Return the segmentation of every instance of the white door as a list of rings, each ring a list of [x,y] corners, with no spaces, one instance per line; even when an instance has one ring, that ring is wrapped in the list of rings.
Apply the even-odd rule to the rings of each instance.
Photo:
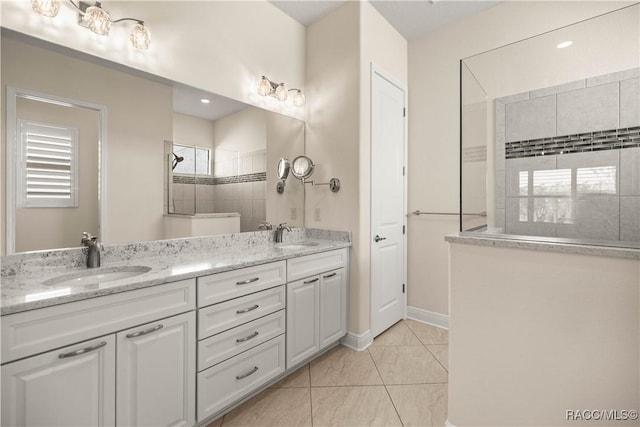
[[[302,361],[319,350],[319,275],[287,284],[287,315],[286,350],[287,369]]]
[[[117,334],[117,425],[122,426],[193,426],[195,422],[195,380],[196,376],[195,361],[195,312],[189,312],[127,330]]]
[[[346,279],[345,268],[322,274],[320,281],[320,349],[324,348],[341,338],[346,334],[346,326],[347,322],[346,315]]]
[[[115,426],[115,342],[114,335],[100,338],[28,358],[2,366],[2,426],[76,426],[80,427],[99,426]]]
[[[371,330],[373,338],[404,317],[405,309],[404,287],[405,267],[404,256],[405,246],[403,230],[405,218],[405,181],[404,174],[405,152],[405,93],[403,89],[386,78],[374,69],[372,73],[371,125],[372,132],[371,199]]]

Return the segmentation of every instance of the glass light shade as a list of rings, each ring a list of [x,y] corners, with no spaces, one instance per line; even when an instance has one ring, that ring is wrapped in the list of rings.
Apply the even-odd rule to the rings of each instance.
[[[297,107],[302,107],[304,106],[306,101],[305,96],[301,90],[297,90],[294,95],[293,98],[293,104]]]
[[[257,90],[258,94],[262,96],[266,96],[270,95],[272,89],[270,81],[265,77],[263,75],[258,84]]]
[[[288,96],[288,91],[285,84],[283,83],[282,83],[277,86],[274,97],[280,101],[286,101]]]
[[[91,6],[86,9],[83,20],[86,24],[89,29],[95,33],[101,35],[108,35],[109,31],[110,31],[111,21],[109,14],[105,10],[98,6]]]
[[[138,49],[144,50],[148,49],[151,41],[150,32],[147,27],[145,27],[143,23],[136,23],[133,27],[130,33],[130,40],[133,46]]]
[[[31,3],[33,10],[44,16],[50,17],[54,17],[58,14],[59,10],[59,4],[58,0],[31,0]]]

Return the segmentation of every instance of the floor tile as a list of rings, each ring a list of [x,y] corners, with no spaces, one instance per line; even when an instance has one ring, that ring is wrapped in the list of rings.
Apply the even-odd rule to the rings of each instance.
[[[412,320],[406,320],[405,322],[409,328],[413,331],[423,344],[427,345],[432,344],[448,344],[448,330],[442,328],[436,327]]]
[[[444,367],[447,371],[449,370],[448,363],[448,345],[426,345],[427,348]]]
[[[255,426],[311,426],[311,408],[310,389],[292,388],[283,388],[279,389],[269,389],[259,394],[242,405],[225,415],[222,427],[236,426],[250,427]]]
[[[418,385],[404,385],[386,386],[395,407],[399,414],[403,425],[407,427],[416,426],[444,426],[447,416],[447,384],[422,384]]]
[[[413,332],[408,327],[404,322],[400,321],[394,325],[373,340],[372,347],[387,346],[417,345],[421,345],[421,343]]]
[[[385,387],[381,386],[367,386],[363,387],[323,387],[311,389],[313,416],[313,425],[318,426],[398,426],[402,425]]]
[[[338,346],[311,362],[310,366],[311,386],[346,386],[369,385],[381,385],[382,381],[368,351],[364,351],[358,352],[343,346]]]
[[[309,363],[300,368],[269,388],[306,388],[310,387],[310,380]]]
[[[423,346],[405,346],[401,347],[381,347],[369,348],[369,351],[383,380],[385,385],[394,384],[413,384],[436,383],[446,383],[448,380],[448,373],[428,350]]]
[[[206,425],[206,427],[222,427],[223,417],[221,417],[216,420]]]

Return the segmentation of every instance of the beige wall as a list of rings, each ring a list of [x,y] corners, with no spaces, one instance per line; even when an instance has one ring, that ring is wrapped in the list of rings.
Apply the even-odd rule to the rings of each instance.
[[[71,58],[8,38],[2,37],[2,64],[3,106],[6,84],[19,87],[107,106],[107,184],[106,243],[115,243],[152,240],[162,238],[163,188],[163,141],[172,137],[172,92],[170,87],[99,66],[85,61]],[[3,184],[2,211],[6,200]],[[5,140],[3,136],[2,154],[6,152]],[[103,85],[96,82],[110,82]]]
[[[212,149],[214,148],[215,130],[213,121],[177,113],[173,113],[173,136],[172,141],[177,144],[188,145],[192,146],[205,147]]]
[[[454,426],[485,426],[637,425],[637,421],[587,422],[566,421],[566,409],[639,409],[640,273],[638,260],[456,244],[450,244],[450,281],[449,420]]]
[[[271,98],[257,96],[255,88],[259,77],[264,74],[276,81],[285,81],[289,87],[304,88],[305,27],[300,24],[266,1],[228,1],[198,1],[185,3],[181,1],[116,1],[104,6],[114,18],[133,16],[144,20],[151,32],[152,42],[148,51],[142,52],[132,47],[128,40],[129,24],[113,25],[109,37],[98,36],[77,25],[77,13],[68,2],[62,2],[58,16],[53,19],[41,16],[32,11],[29,1],[2,1],[2,26],[163,77],[168,79],[286,114],[303,117],[304,111]]]
[[[370,66],[372,62],[402,84],[406,83],[407,75],[406,41],[388,24],[368,2],[348,2],[310,26],[307,31],[307,94],[308,106],[306,144],[306,152],[316,163],[315,179],[324,183],[334,176],[341,180],[342,186],[338,193],[331,193],[327,187],[307,188],[305,207],[305,226],[352,231],[354,243],[351,250],[350,303],[350,332],[360,334],[369,330],[370,284],[369,273],[370,235]]]
[[[409,211],[417,210],[443,212],[459,212],[459,60],[472,55],[586,19],[631,3],[598,1],[594,2],[505,2],[409,42],[409,85],[411,89],[409,100]],[[446,246],[443,236],[458,230],[458,217],[438,217],[422,215],[409,217],[408,252],[408,305],[440,314],[448,314]]]
[[[78,246],[83,232],[88,232],[97,236],[99,229],[98,175],[96,171],[98,164],[99,116],[98,112],[77,107],[69,107],[21,98],[16,101],[16,118],[21,119],[73,128],[77,129],[77,207],[41,208],[15,208],[15,251],[18,252]],[[16,200],[20,197],[16,193]]]

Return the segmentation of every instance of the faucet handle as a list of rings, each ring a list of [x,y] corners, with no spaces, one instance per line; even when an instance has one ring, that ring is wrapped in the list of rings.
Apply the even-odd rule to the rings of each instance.
[[[286,227],[284,226],[287,226],[287,223],[280,223],[278,226],[278,228],[282,229]]]

